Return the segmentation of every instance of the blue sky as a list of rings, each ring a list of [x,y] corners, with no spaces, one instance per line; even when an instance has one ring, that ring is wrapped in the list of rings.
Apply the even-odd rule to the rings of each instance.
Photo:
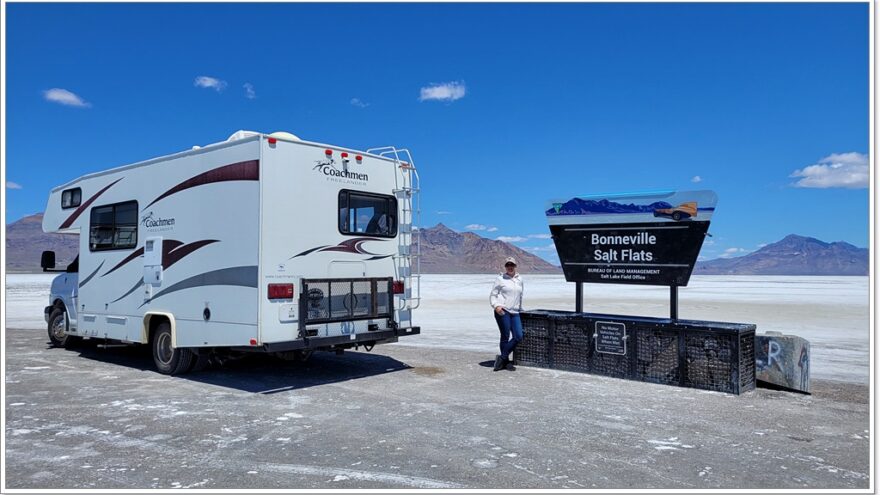
[[[442,223],[493,238],[502,237],[555,261],[543,212],[547,200],[595,193],[669,189],[714,189],[720,197],[703,258],[744,254],[792,233],[868,246],[869,46],[868,4],[380,4],[376,5],[318,4],[13,4],[6,4],[6,222],[43,210],[49,189],[79,175],[223,140],[237,129],[292,132],[305,139],[362,149],[390,144],[411,148],[422,178],[422,226]]]

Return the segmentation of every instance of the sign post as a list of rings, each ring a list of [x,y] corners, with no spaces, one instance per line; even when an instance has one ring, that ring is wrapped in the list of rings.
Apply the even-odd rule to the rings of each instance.
[[[687,285],[706,235],[717,200],[716,193],[706,190],[677,192],[671,191],[578,197],[551,203],[546,211],[549,226],[567,281],[576,283],[576,311],[583,312],[582,283],[607,283],[670,286],[670,314],[672,319],[678,319],[678,287]]]
[[[678,319],[678,287],[674,285],[670,285],[670,318],[674,320]]]

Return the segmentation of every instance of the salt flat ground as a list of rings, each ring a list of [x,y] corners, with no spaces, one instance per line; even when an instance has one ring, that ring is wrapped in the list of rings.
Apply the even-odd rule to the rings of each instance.
[[[801,336],[811,342],[812,355],[811,374],[813,378],[838,380],[866,384],[869,378],[869,277],[703,276],[693,276],[688,287],[679,288],[679,318],[757,324],[757,332],[776,331]],[[415,323],[423,328],[421,335],[401,340],[400,345],[479,351],[491,355],[497,347],[497,329],[487,300],[494,275],[427,275],[422,278],[422,305],[415,313]],[[585,284],[585,309],[590,312],[661,317],[669,317],[669,289],[658,287]],[[7,275],[7,327],[41,329],[45,327],[42,316],[52,275],[41,274],[27,275]],[[561,275],[526,275],[524,304],[527,309],[551,309],[574,310],[574,285],[566,282]]]
[[[484,352],[391,345],[376,347],[372,352],[318,353],[305,365],[258,356],[221,367],[172,378],[156,373],[146,348],[49,348],[43,330],[6,330],[6,487],[39,489],[152,488],[375,488],[659,488],[680,489],[737,488],[869,488],[869,410],[867,386],[814,379],[812,396],[760,389],[739,396],[536,368],[492,372]]]
[[[521,366],[517,371],[491,372],[496,330],[487,305],[491,276],[425,276],[424,301],[418,317],[425,333],[369,352],[318,353],[305,365],[260,356],[176,378],[157,374],[144,347],[59,349],[48,347],[42,315],[50,276],[14,275],[7,278],[5,392],[6,488],[313,488],[659,488],[682,489],[735,488],[869,488],[869,446],[867,278],[697,278],[682,294],[681,317],[753,322],[763,329],[796,333],[814,342],[812,396],[761,389],[739,396]],[[665,317],[666,292],[660,289],[607,286],[587,289],[587,310]],[[556,276],[527,277],[527,307],[570,309],[572,287]]]
[[[812,353],[811,377],[867,384],[869,377],[869,277],[703,276],[693,276],[688,287],[679,288],[679,318],[756,324],[758,333],[774,331],[797,335],[810,341]],[[427,275],[422,278],[423,301],[415,316],[416,323],[422,326],[422,335],[408,339],[401,339],[401,344],[476,350],[491,354],[496,348],[498,331],[489,306],[488,297],[494,275]],[[669,289],[661,287],[585,284],[584,310],[589,312],[669,318]],[[561,275],[525,275],[524,304],[526,309],[574,310],[574,284],[567,283]]]

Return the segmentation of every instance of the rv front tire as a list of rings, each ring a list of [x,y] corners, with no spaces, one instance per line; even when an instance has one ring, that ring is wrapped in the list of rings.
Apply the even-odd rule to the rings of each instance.
[[[170,325],[167,321],[159,324],[151,336],[151,343],[153,358],[158,371],[163,374],[174,375],[186,373],[191,368],[194,363],[194,354],[189,349],[181,348],[176,348],[172,346],[172,338]]]
[[[68,347],[72,345],[77,338],[68,334],[66,330],[66,324],[65,311],[62,307],[57,307],[52,310],[49,318],[48,329],[48,335],[52,345],[55,347]]]

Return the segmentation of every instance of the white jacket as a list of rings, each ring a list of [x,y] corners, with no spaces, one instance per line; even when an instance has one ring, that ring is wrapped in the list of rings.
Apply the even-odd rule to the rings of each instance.
[[[498,276],[490,293],[490,303],[493,308],[501,307],[511,313],[519,313],[522,309],[523,283],[522,279],[518,273],[514,276],[510,277],[505,273]]]

